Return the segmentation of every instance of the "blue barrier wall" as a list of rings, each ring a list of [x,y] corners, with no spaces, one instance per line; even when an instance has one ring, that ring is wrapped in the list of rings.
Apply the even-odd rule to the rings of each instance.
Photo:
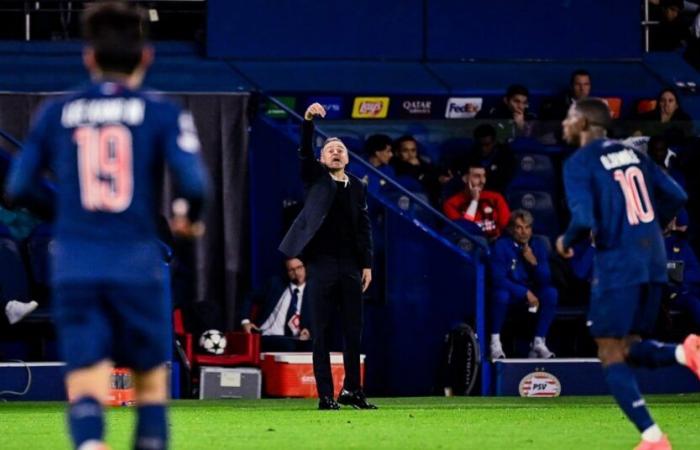
[[[519,58],[558,58],[565,59],[594,58],[598,59],[640,57],[642,52],[640,0],[505,0],[486,2],[468,2],[461,0],[428,0],[427,5],[427,57],[431,60],[474,58],[496,59]]]
[[[632,58],[642,56],[640,0],[503,0],[496,2],[468,2],[461,0],[327,0],[321,2],[310,0],[210,0],[208,8],[208,55],[215,57],[258,59],[399,59],[456,60],[468,58],[563,58],[568,59],[591,58]]]
[[[423,13],[422,0],[355,0],[351,1],[281,0],[210,0],[208,4],[208,55],[216,57],[267,59],[290,58],[373,58],[416,59],[421,57]]]

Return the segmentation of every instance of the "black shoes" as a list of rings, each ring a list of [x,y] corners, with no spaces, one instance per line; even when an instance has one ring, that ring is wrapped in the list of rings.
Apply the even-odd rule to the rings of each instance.
[[[320,410],[338,410],[340,409],[340,405],[331,397],[323,397],[319,399],[319,403],[318,408]]]
[[[362,390],[358,390],[353,392],[343,389],[340,394],[338,398],[337,403],[348,406],[351,406],[356,409],[379,409],[375,405],[368,402]]]

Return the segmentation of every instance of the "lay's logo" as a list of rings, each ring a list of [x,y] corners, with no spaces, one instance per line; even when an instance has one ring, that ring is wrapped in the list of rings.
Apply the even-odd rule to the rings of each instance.
[[[355,97],[352,112],[352,118],[365,119],[381,119],[387,117],[389,108],[389,97]]]

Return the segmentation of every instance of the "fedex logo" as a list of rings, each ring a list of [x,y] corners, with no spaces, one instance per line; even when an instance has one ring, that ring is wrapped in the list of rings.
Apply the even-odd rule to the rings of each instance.
[[[386,118],[388,113],[389,105],[389,97],[356,97],[354,100],[352,118],[363,118],[367,119],[374,118]]]
[[[448,100],[446,107],[445,117],[450,119],[459,118],[473,118],[482,107],[483,99],[479,98],[453,97]]]

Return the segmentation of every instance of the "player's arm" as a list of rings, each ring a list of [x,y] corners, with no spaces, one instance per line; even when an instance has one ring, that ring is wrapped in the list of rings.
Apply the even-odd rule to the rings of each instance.
[[[5,187],[6,197],[11,204],[31,202],[36,199],[42,169],[44,169],[47,163],[46,139],[52,118],[50,107],[45,107],[36,116],[27,139],[20,152],[14,159],[10,168]]]
[[[647,160],[647,165],[651,176],[654,195],[654,209],[662,229],[665,229],[674,217],[676,217],[687,200],[687,195],[683,189],[666,173],[661,170],[657,164]]]
[[[173,203],[173,218],[171,225],[175,234],[186,237],[195,237],[203,234],[202,214],[209,191],[208,176],[200,156],[200,144],[191,114],[173,109],[169,114],[164,125],[164,146],[165,158],[173,180],[176,199]]]
[[[362,186],[362,195],[359,200],[358,209],[358,229],[357,238],[362,257],[362,282],[363,292],[368,288],[372,278],[371,267],[372,269],[373,250],[370,221],[367,202],[367,185],[363,181]]]
[[[590,173],[585,167],[574,167],[573,160],[564,166],[564,182],[567,201],[571,217],[569,225],[561,240],[564,249],[570,249],[576,242],[589,237],[594,225],[593,192]]]
[[[305,112],[301,127],[301,135],[300,146],[298,152],[301,163],[301,175],[302,181],[306,184],[310,184],[320,177],[326,172],[321,164],[315,157],[313,149],[313,145],[314,125],[313,121],[315,117],[325,117],[325,110],[319,103],[314,103],[308,107]]]

